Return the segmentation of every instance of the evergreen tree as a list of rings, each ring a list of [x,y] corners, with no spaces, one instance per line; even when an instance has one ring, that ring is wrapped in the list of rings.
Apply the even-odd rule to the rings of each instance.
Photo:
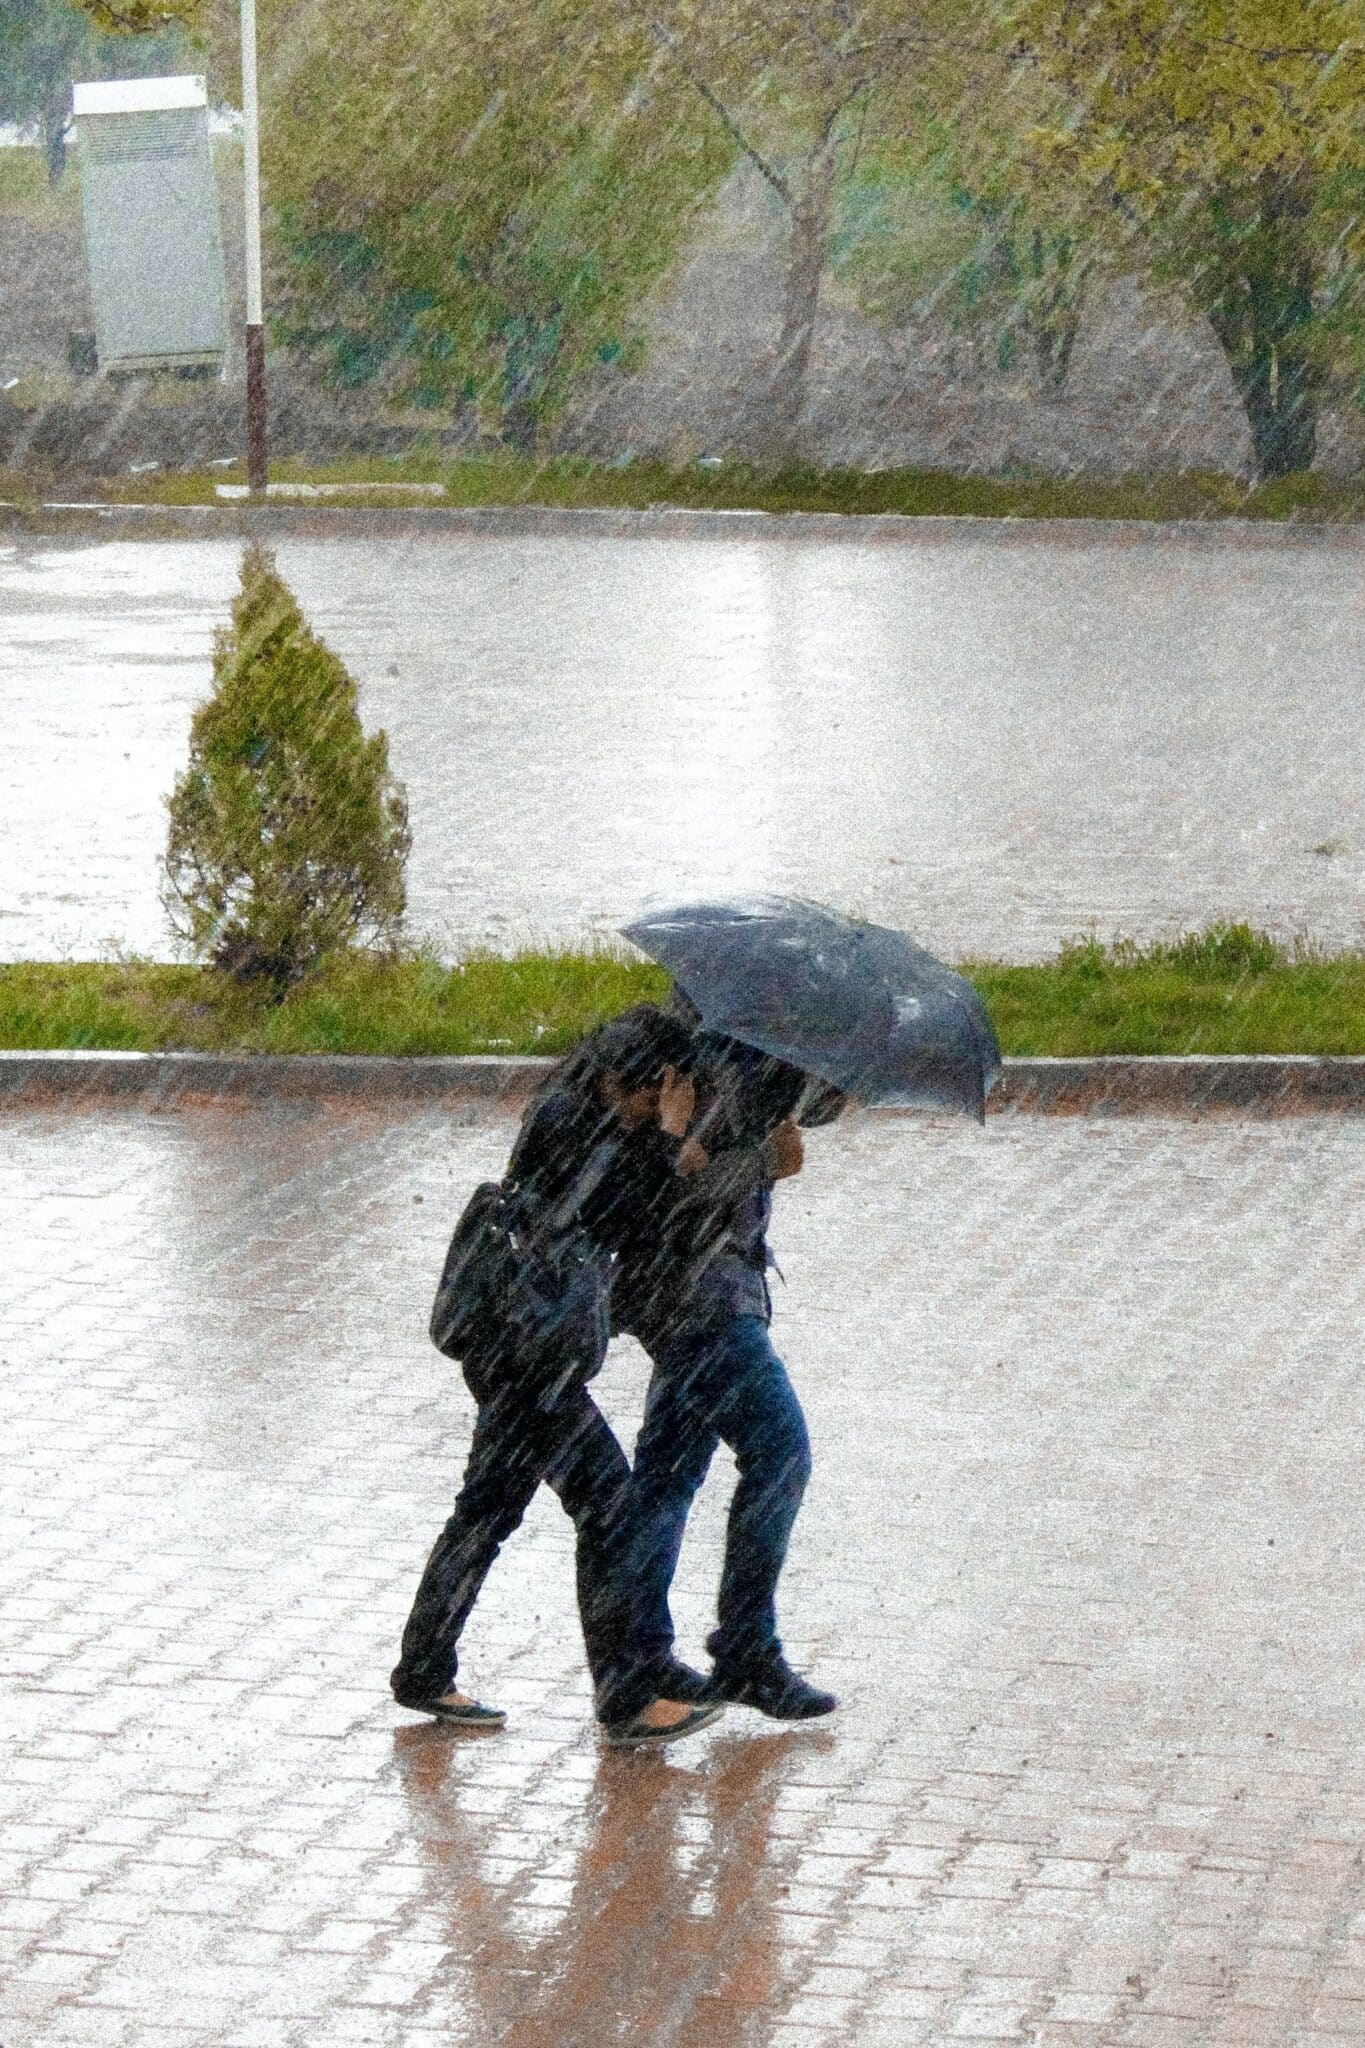
[[[351,945],[391,945],[397,938],[405,905],[404,865],[410,842],[405,794],[389,773],[387,740],[382,731],[367,739],[359,722],[355,684],[339,659],[311,633],[270,552],[254,545],[245,554],[231,626],[215,635],[215,692],[193,716],[189,767],[169,800],[170,830],[164,865],[163,899],[175,929],[216,965],[244,980],[264,980],[279,993],[331,955]]]

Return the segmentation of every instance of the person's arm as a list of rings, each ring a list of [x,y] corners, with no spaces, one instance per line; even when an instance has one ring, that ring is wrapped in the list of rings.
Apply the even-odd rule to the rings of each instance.
[[[800,1173],[804,1155],[803,1141],[793,1119],[785,1119],[760,1142],[730,1146],[711,1157],[690,1137],[678,1156],[677,1173],[683,1184],[668,1219],[669,1236],[675,1247],[688,1247],[689,1255],[699,1256],[709,1243],[722,1241],[731,1220],[756,1194],[769,1192],[776,1181]],[[695,1146],[701,1163],[690,1165],[688,1150]]]
[[[761,1143],[729,1147],[712,1158],[697,1137],[687,1137],[678,1153],[676,1170],[681,1177],[700,1184],[688,1194],[713,1187],[736,1193],[746,1193],[766,1179],[769,1183],[797,1175],[804,1165],[804,1142],[794,1119],[784,1119]]]

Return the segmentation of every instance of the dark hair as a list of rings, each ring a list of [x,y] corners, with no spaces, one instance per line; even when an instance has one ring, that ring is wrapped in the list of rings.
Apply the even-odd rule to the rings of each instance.
[[[598,1075],[613,1074],[628,1088],[645,1087],[663,1079],[664,1070],[670,1065],[685,1071],[692,1061],[693,1034],[684,1024],[652,1004],[641,1003],[624,1012],[593,1033],[581,1049],[590,1056],[593,1072]]]
[[[671,987],[663,1007],[664,1014],[681,1022],[690,1029],[695,1029],[702,1024],[702,1013],[676,981]]]
[[[536,1093],[536,1099],[564,1091],[585,1093],[606,1075],[615,1076],[628,1091],[661,1082],[665,1068],[672,1064],[682,1072],[690,1072],[693,1061],[693,1033],[676,1018],[668,1016],[654,1004],[641,1002],[586,1035],[576,1048],[552,1069]]]
[[[850,1096],[834,1084],[813,1078],[808,1083],[802,1099],[798,1121],[803,1128],[815,1128],[834,1122],[849,1106]]]

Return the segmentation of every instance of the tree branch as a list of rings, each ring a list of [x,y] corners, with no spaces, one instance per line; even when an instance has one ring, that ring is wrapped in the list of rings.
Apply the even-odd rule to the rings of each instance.
[[[864,99],[860,110],[858,126],[853,148],[847,167],[847,174],[850,178],[855,173],[862,154],[865,135],[868,109],[870,98],[870,92]]]
[[[1041,62],[1038,51],[1022,40],[1007,48],[961,41],[924,32],[896,31],[857,45],[850,45],[844,55],[870,55],[892,45],[990,57],[1004,64]],[[1172,27],[1169,38],[1196,49],[1208,50],[1227,48],[1269,63],[1311,58],[1327,62],[1365,61],[1365,48],[1344,43],[1333,49],[1315,46],[1255,45],[1229,37],[1199,37],[1184,29]]]
[[[704,79],[698,76],[679,51],[676,40],[661,22],[650,20],[649,26],[652,33],[672,51],[688,81],[717,116],[745,156],[752,162],[789,210],[794,210],[796,202],[791,188],[779,172],[762,155],[742,131],[718,97]]]
[[[1333,50],[1310,46],[1256,46],[1228,37],[1198,38],[1180,29],[1172,32],[1177,39],[1202,48],[1226,47],[1268,61],[1281,61],[1306,58],[1328,61],[1362,61],[1365,57],[1365,49],[1343,43]]]
[[[820,145],[827,143],[840,117],[848,106],[862,94],[869,92],[876,80],[860,77],[827,112],[820,129]],[[866,102],[864,102],[864,122],[866,117]]]
[[[1023,54],[1022,46],[1012,50],[1003,50],[993,45],[972,43],[922,32],[896,31],[859,44],[849,45],[842,54],[850,57],[872,55],[886,48],[901,46],[921,49],[949,51],[960,54],[985,55],[1004,62],[1014,61]]]
[[[1262,46],[1250,44],[1231,37],[1201,37],[1178,27],[1169,29],[1169,40],[1197,50],[1230,49],[1268,63],[1307,59],[1321,60],[1325,64],[1330,62],[1365,61],[1365,48],[1344,43],[1333,49],[1310,46]],[[1036,48],[1021,41],[1008,50],[997,52],[1002,61],[1038,63],[1042,61]],[[1158,36],[1148,52],[1154,58],[1160,54],[1162,40]],[[962,46],[974,48],[985,54],[991,54],[986,46]],[[915,40],[897,37],[888,40]]]

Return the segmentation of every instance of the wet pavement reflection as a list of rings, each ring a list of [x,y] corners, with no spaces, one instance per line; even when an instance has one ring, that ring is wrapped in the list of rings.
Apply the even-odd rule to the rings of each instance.
[[[556,1875],[538,1880],[529,1913],[510,1903],[525,1856],[525,1836],[492,1842],[460,1807],[460,1749],[477,1740],[434,1728],[405,1728],[394,1735],[395,1758],[414,1828],[448,1902],[453,1973],[442,1985],[472,2029],[501,2030],[502,2048],[596,2048],[602,2043],[667,2040],[683,2048],[728,2048],[746,2017],[771,2007],[782,1976],[782,1945],[776,1909],[783,1867],[771,1837],[776,1801],[791,1771],[791,1735],[715,1737],[703,1764],[688,1765],[686,1756],[604,1754],[583,1786],[583,1807],[559,1823]],[[827,1755],[834,1738],[807,1734],[807,1748]]]
[[[467,1446],[472,1406],[424,1334],[432,1284],[460,1199],[506,1155],[512,1124],[492,1105],[415,1112],[305,1104],[288,1109],[9,1111],[0,1123],[0,1441],[0,2040],[30,2048],[625,2048],[938,2048],[959,2038],[1074,2048],[1251,2048],[1363,2038],[1365,1777],[1359,1742],[1365,1567],[1358,1539],[1365,1120],[992,1119],[989,1126],[857,1116],[811,1137],[805,1174],[778,1196],[776,1337],[808,1413],[816,1467],[783,1581],[779,1619],[792,1660],[844,1699],[825,1727],[785,1731],[741,1709],[667,1754],[607,1752],[592,1725],[565,1516],[543,1492],[491,1574],[467,1634],[461,1669],[510,1716],[504,1735],[467,1736],[399,1712],[385,1691],[399,1630]],[[712,1613],[731,1467],[720,1457],[698,1501],[676,1585],[680,1651],[696,1660]],[[629,1444],[644,1399],[642,1355],[618,1343],[598,1384],[604,1412]]]
[[[1334,944],[1361,943],[1365,871],[1365,730],[1357,705],[1365,632],[1359,547],[1277,533],[1271,546],[1223,532],[1140,542],[1086,532],[1070,539],[991,529],[867,543],[797,535],[281,539],[277,553],[308,614],[358,676],[364,718],[385,727],[412,805],[411,928],[450,955],[472,944],[570,940],[613,928],[648,895],[773,886],[902,924],[952,956],[1040,957],[1085,928],[1145,936],[1231,916]],[[72,543],[26,540],[0,545],[0,691],[7,741],[0,767],[0,950],[8,957],[89,956],[112,946],[166,956],[170,942],[156,893],[166,796],[184,761],[191,710],[209,686],[211,637],[234,591],[239,547],[226,541]]]

